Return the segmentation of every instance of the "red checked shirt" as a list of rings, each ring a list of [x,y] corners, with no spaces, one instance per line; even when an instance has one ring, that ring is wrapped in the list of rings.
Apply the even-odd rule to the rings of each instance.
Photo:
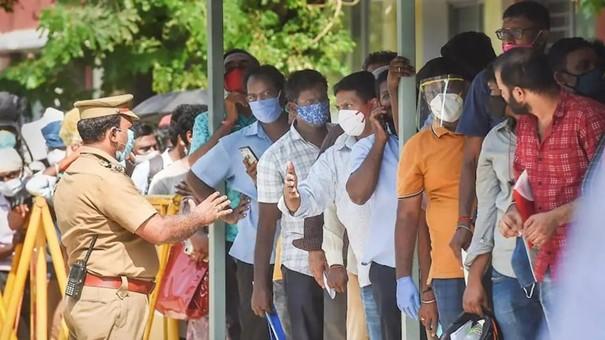
[[[601,137],[605,131],[605,106],[585,98],[561,92],[560,102],[556,109],[551,127],[545,131],[543,142],[538,137],[538,123],[535,116],[527,115],[520,118],[517,125],[517,146],[514,164],[516,177],[526,169],[535,201],[536,213],[547,212],[573,201],[579,196],[583,177],[597,149]],[[556,230],[551,239],[542,246],[537,255],[534,269],[537,280],[542,281],[546,272],[550,269],[553,275],[561,249],[565,247],[568,225],[561,225]]]

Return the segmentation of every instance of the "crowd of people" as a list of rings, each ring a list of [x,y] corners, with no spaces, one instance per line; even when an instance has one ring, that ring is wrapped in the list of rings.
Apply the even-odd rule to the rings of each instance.
[[[369,54],[360,70],[343,77],[331,89],[324,75],[309,68],[286,75],[272,65],[263,65],[247,51],[236,49],[225,53],[225,118],[217,129],[212,130],[206,105],[182,105],[154,125],[141,121],[129,108],[132,95],[78,101],[62,120],[49,121],[41,130],[48,152],[43,162],[27,162],[18,128],[0,128],[0,280],[4,284],[15,244],[20,243],[33,195],[46,198],[52,207],[69,266],[82,257],[93,237],[98,238],[90,259],[81,298],[66,300],[65,317],[73,337],[141,338],[147,314],[146,305],[158,267],[154,244],[190,241],[193,260],[208,261],[208,225],[218,219],[225,221],[226,253],[225,257],[227,332],[229,339],[268,339],[267,313],[277,312],[288,340],[346,339],[401,340],[402,316],[420,321],[429,339],[441,336],[466,313],[495,319],[502,339],[539,339],[552,329],[559,278],[558,264],[566,258],[568,235],[575,232],[574,220],[588,169],[600,156],[605,125],[605,48],[600,42],[566,37],[549,46],[550,15],[547,9],[535,1],[522,1],[507,7],[497,34],[503,53],[497,56],[487,35],[471,31],[455,36],[442,47],[441,54],[416,71],[405,57],[386,51]],[[400,147],[398,88],[402,77],[417,77],[417,133]],[[161,218],[143,195],[176,195],[188,196],[196,203],[188,214]],[[188,321],[188,339],[208,338],[208,319]],[[414,257],[418,258],[419,280],[414,280]],[[99,321],[98,313],[117,316]],[[216,194],[225,185],[226,196]]]

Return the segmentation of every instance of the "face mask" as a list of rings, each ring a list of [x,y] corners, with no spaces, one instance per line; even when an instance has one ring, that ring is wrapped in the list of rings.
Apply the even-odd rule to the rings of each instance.
[[[224,87],[226,91],[230,92],[234,92],[243,93],[243,84],[244,68],[234,68],[227,72],[224,77]]]
[[[487,107],[489,112],[491,116],[497,119],[504,117],[505,113],[506,103],[502,97],[500,96],[490,96],[488,100]]]
[[[16,136],[12,133],[8,131],[4,130],[0,130],[0,148],[15,148],[16,144]]]
[[[144,162],[145,161],[150,160],[160,154],[160,152],[156,150],[154,150],[142,155],[135,155],[135,164],[139,164]]]
[[[338,114],[338,120],[339,124],[347,135],[356,137],[362,134],[365,128],[366,122],[365,116],[360,112],[356,110],[340,110]]]
[[[57,164],[66,157],[66,150],[54,149],[47,154],[47,160],[50,166],[55,166],[53,165]]]
[[[277,97],[254,101],[249,103],[251,109],[253,114],[257,120],[263,123],[272,123],[278,120],[282,113],[282,108],[279,102],[279,96]]]
[[[23,182],[21,178],[16,178],[5,182],[0,182],[0,194],[1,194],[6,197],[13,197],[23,190]]]
[[[298,106],[297,109],[298,116],[305,122],[310,125],[315,126],[322,126],[328,121],[329,115],[329,105],[327,101],[324,101],[319,103],[303,106]]]
[[[463,109],[463,100],[461,96],[457,94],[449,93],[445,94],[441,93],[431,100],[430,105],[431,111],[438,121],[439,120],[450,123],[456,122],[460,117],[462,113]]]
[[[577,94],[595,99],[602,102],[605,102],[605,69],[601,68],[597,68],[593,70],[585,73],[581,75],[576,76],[576,84],[573,88]]]
[[[135,138],[134,137],[134,133],[131,129],[127,130],[128,138],[123,150],[118,150],[116,153],[116,160],[120,161],[121,162],[125,161],[132,151],[134,147]]]

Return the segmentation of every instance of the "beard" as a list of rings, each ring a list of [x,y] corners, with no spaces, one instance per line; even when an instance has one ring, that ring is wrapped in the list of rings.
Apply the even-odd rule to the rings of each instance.
[[[512,112],[517,115],[529,115],[531,112],[531,108],[528,103],[523,104],[519,103],[511,94],[511,96],[509,100],[508,105]]]

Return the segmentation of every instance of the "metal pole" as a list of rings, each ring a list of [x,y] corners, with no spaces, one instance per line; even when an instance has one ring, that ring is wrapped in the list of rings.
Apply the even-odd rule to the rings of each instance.
[[[398,99],[399,127],[399,138],[401,149],[407,140],[416,133],[416,125],[415,121],[416,109],[416,94],[415,77],[407,77],[401,79],[399,87]],[[398,50],[399,54],[408,58],[413,66],[416,64],[415,17],[415,0],[397,0],[397,18]],[[420,334],[419,323],[403,316],[402,329],[403,340],[413,340],[420,339]],[[412,274],[414,281],[418,284],[419,278],[417,253],[415,250],[413,263]]]
[[[223,1],[207,0],[207,38],[209,107],[209,117],[211,129],[219,127],[223,119],[224,111],[224,89],[223,79],[224,75],[223,52]],[[225,233],[223,224],[218,222],[210,226],[209,253],[209,273],[210,303],[209,307],[210,339],[217,340],[225,339],[226,321],[225,296]]]

